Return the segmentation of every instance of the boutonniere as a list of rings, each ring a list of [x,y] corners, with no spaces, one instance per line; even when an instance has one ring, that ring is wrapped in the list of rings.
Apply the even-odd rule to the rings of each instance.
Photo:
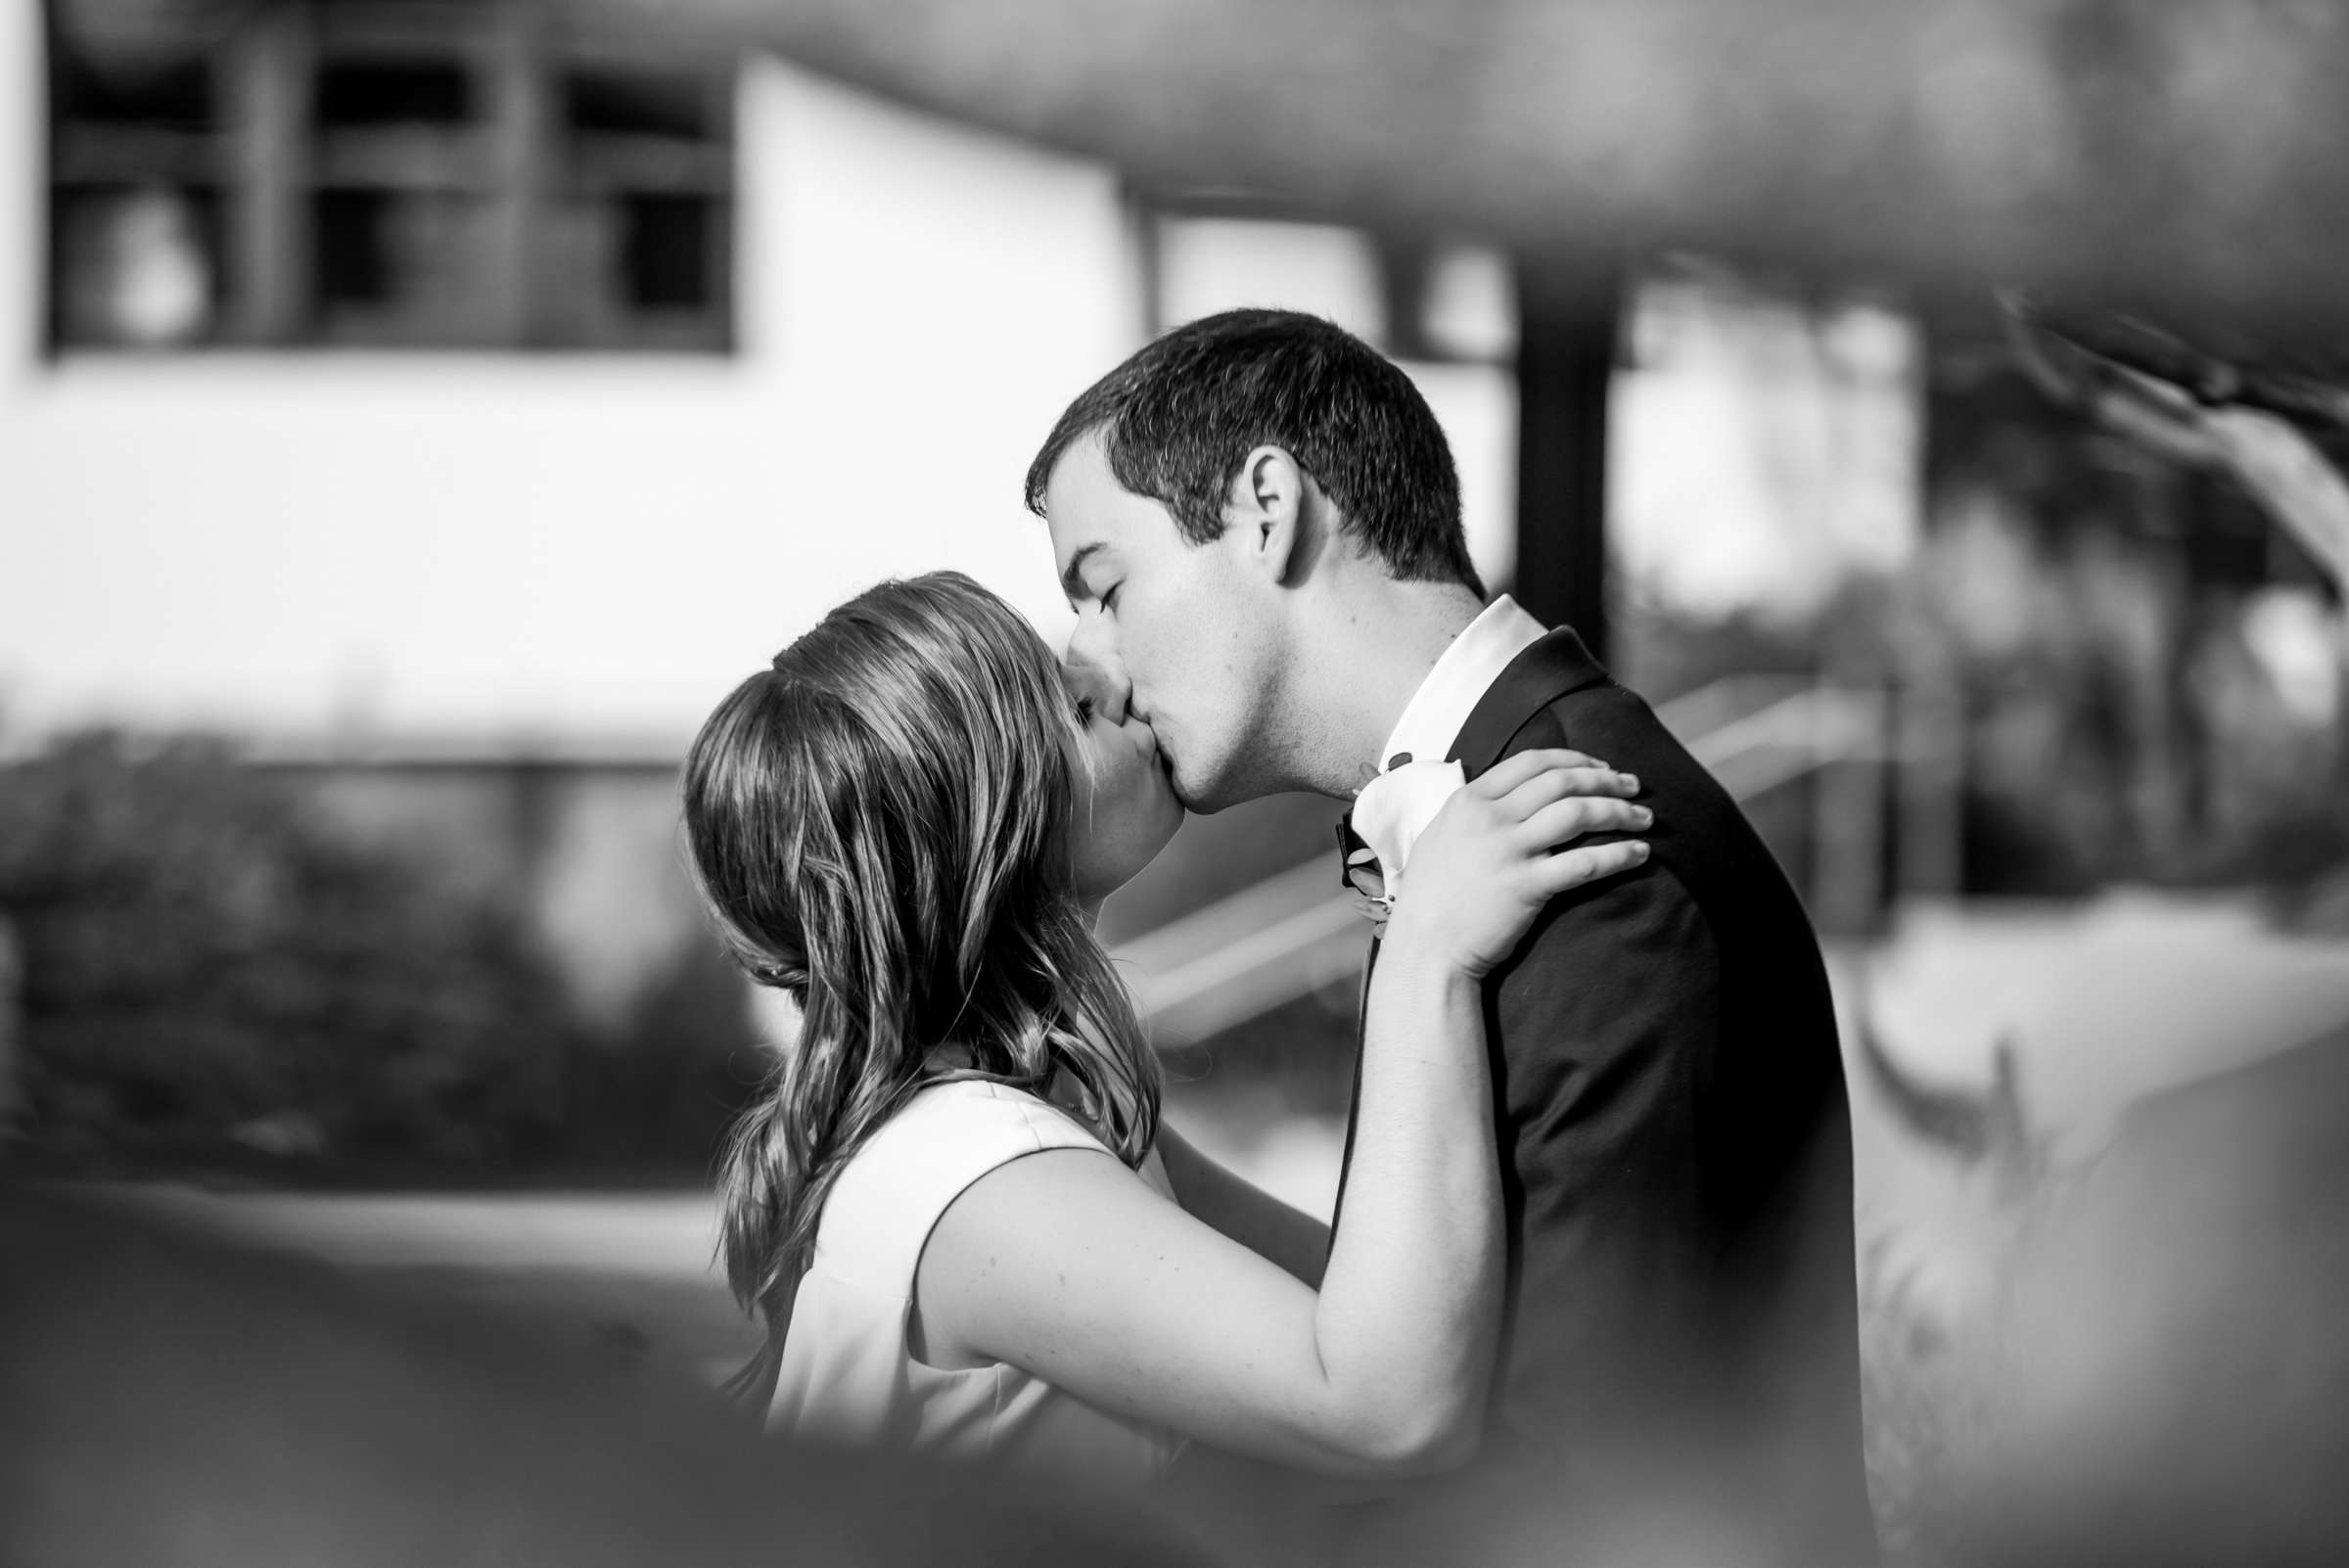
[[[1345,866],[1345,878],[1354,895],[1358,912],[1372,923],[1374,929],[1381,931],[1393,912],[1395,899],[1387,892],[1383,870],[1375,853],[1366,845],[1348,851]]]

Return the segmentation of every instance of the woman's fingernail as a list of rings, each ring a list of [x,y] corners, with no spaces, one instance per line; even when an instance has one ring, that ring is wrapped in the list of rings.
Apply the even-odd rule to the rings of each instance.
[[[1635,791],[1638,789],[1639,783],[1637,775],[1628,772],[1621,775],[1626,787]]]
[[[1633,810],[1633,816],[1637,826],[1644,827],[1651,825],[1654,819],[1652,810],[1642,807],[1635,807]]]
[[[1632,846],[1635,859],[1646,859],[1650,853],[1650,847],[1645,841],[1635,841]]]

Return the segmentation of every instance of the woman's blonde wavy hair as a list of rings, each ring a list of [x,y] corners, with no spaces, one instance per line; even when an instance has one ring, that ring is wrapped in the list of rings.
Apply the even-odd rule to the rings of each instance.
[[[772,1387],[823,1203],[839,1172],[869,1135],[927,1083],[975,1075],[1042,1095],[1064,1074],[1082,1119],[1130,1166],[1139,1166],[1156,1136],[1161,1084],[1155,1055],[1071,885],[1068,835],[1074,798],[1068,749],[1077,721],[1052,655],[1018,613],[966,576],[944,573],[882,583],[839,607],[723,700],[696,735],[684,768],[683,816],[694,874],[723,941],[754,979],[788,991],[802,1007],[803,1027],[732,1131],[720,1165],[721,1253],[736,1300],[764,1318],[765,1345],[732,1386],[752,1398]]]

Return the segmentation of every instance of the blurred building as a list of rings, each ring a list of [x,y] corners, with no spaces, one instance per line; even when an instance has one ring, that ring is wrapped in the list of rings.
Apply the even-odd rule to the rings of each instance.
[[[1058,599],[1042,536],[1019,506],[1021,464],[1064,399],[1140,333],[1127,211],[1115,174],[889,109],[762,59],[565,25],[562,10],[531,5],[109,5],[12,8],[0,51],[12,115],[0,125],[0,199],[9,214],[0,441],[11,553],[0,654],[18,724],[102,715],[294,735],[459,734],[504,748],[546,734],[670,751],[722,688],[844,595],[888,573],[961,566],[1048,620]]]
[[[962,567],[1056,629],[1062,615],[1042,534],[1019,504],[1024,462],[1066,399],[1166,319],[1251,296],[1325,308],[1383,340],[1382,301],[1359,237],[1323,225],[1155,220],[1115,171],[915,115],[694,34],[666,39],[558,5],[68,1],[13,11],[0,50],[13,115],[0,125],[0,203],[10,214],[0,423],[12,553],[0,651],[17,723],[103,714],[280,731],[648,737],[672,746],[725,684],[848,593],[890,572]],[[1460,444],[1473,508],[1505,552],[1508,445],[1507,302],[1473,259],[1438,269],[1434,340],[1470,346],[1428,377]]]
[[[1383,231],[1237,190],[1139,188],[1119,171],[907,110],[727,42],[715,5],[650,27],[645,9],[522,0],[55,0],[0,19],[0,744],[96,720],[235,732],[353,829],[518,901],[592,1015],[615,1017],[700,938],[677,859],[671,772],[694,723],[723,690],[840,599],[882,576],[954,566],[996,587],[1053,636],[1066,626],[1043,531],[1019,504],[1024,462],[1068,397],[1155,330],[1237,302],[1321,311],[1397,355],[1445,420],[1460,465],[1472,550],[1490,580],[1614,636],[1613,660],[1742,796],[1831,934],[1878,931],[1903,894],[1958,892],[1994,861],[1958,807],[1969,766],[2047,755],[2079,704],[1996,647],[2052,641],[2103,691],[2130,761],[2117,787],[2155,843],[2198,833],[2196,812],[2165,804],[2186,679],[2159,646],[2202,612],[2174,582],[2211,578],[2213,530],[2179,526],[2175,568],[2076,548],[2079,486],[1991,492],[2017,473],[2060,473],[2078,433],[2016,434],[1898,300],[1777,284],[1677,258],[1577,301],[1485,246]],[[1343,1008],[1361,935],[1317,870],[1328,807],[1279,801],[1194,825],[1110,919],[1178,1035],[1212,1035],[1326,990]],[[2339,707],[2338,665],[2311,659],[2305,596],[2252,621],[2246,655],[2207,677],[2290,666],[2289,696],[2322,731]],[[2104,746],[2045,789],[2073,803],[2072,846],[2114,813]],[[2167,484],[2126,477],[2096,493],[2107,513]],[[2088,866],[2126,874],[2135,838]]]
[[[397,832],[473,874],[510,877],[594,1002],[611,1007],[694,926],[675,865],[668,773],[695,722],[723,690],[840,599],[883,576],[953,566],[988,581],[1055,634],[1066,624],[1044,534],[1019,502],[1024,462],[1068,397],[1163,323],[1246,300],[1315,307],[1409,353],[1456,440],[1481,559],[1506,576],[1513,435],[1506,277],[1489,254],[1434,252],[1396,324],[1379,254],[1361,234],[1187,195],[1179,207],[1142,198],[1114,171],[889,106],[688,27],[658,34],[576,7],[338,0],[176,5],[68,0],[0,23],[0,207],[11,241],[0,254],[0,730],[18,741],[87,721],[225,728],[304,776],[362,833]]]
[[[241,733],[356,829],[513,888],[595,1012],[611,1013],[696,936],[676,862],[668,774],[694,722],[723,689],[845,595],[887,574],[955,566],[995,586],[1053,635],[1066,623],[1042,531],[1018,504],[1023,462],[1067,398],[1149,333],[1232,303],[1277,303],[1326,313],[1397,355],[1428,393],[1456,449],[1472,549],[1486,577],[1599,635],[1621,594],[1701,619],[1750,614],[1800,626],[1851,576],[1895,570],[1918,539],[1920,345],[1904,317],[1871,301],[1806,300],[1685,268],[1567,308],[1494,251],[1230,191],[1140,189],[1110,167],[1009,142],[830,84],[702,25],[651,31],[625,8],[415,0],[62,0],[0,32],[0,69],[27,109],[0,130],[0,201],[34,241],[1,257],[0,460],[14,571],[0,579],[0,721],[22,738],[95,719]],[[1123,940],[1206,912],[1143,957],[1228,1000],[1190,1023],[1207,1034],[1352,971],[1359,936],[1311,876],[1267,881],[1322,852],[1324,807],[1282,803],[1194,829],[1112,919]],[[1748,690],[1670,629],[1619,652],[1693,732],[1742,724],[1712,760],[1778,797],[1763,824],[1834,925],[1866,924],[1884,899],[1880,815],[1846,807],[1880,792],[1880,755],[1819,791],[1780,789],[1869,738],[1807,692],[1819,670]],[[1260,995],[1225,973],[1239,944],[1271,981]]]

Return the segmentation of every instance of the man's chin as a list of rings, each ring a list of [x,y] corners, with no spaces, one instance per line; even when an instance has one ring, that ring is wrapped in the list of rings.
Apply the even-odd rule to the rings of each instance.
[[[1187,814],[1202,816],[1212,815],[1258,797],[1258,793],[1248,789],[1246,779],[1235,777],[1233,768],[1200,769],[1187,767],[1178,761],[1167,761],[1162,752],[1162,769],[1175,798]]]
[[[1211,794],[1191,794],[1177,784],[1174,791],[1176,801],[1187,815],[1204,816],[1215,814],[1238,802]]]
[[[1249,788],[1251,781],[1228,766],[1215,769],[1188,769],[1178,764],[1169,771],[1169,780],[1175,798],[1187,813],[1200,816],[1213,815],[1260,797],[1265,792]]]
[[[1161,774],[1174,798],[1186,814],[1208,814],[1215,808],[1194,804],[1197,796],[1193,788],[1187,784],[1181,770],[1162,750],[1159,755],[1158,763]]]
[[[1187,785],[1177,770],[1170,767],[1166,771],[1166,776],[1174,798],[1185,813],[1191,815],[1208,815],[1220,808],[1220,805],[1209,802],[1194,787]]]

